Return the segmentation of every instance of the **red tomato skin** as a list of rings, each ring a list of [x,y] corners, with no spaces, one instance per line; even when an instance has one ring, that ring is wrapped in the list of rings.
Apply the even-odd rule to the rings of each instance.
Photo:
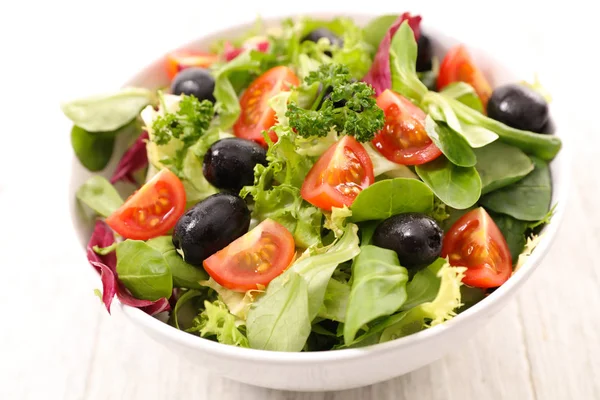
[[[437,82],[438,92],[448,85],[455,82],[464,82],[470,84],[475,90],[481,100],[485,110],[488,101],[492,93],[492,89],[490,84],[483,73],[474,63],[468,51],[464,45],[457,45],[449,50],[445,56],[440,66],[440,70]]]
[[[191,50],[180,50],[168,54],[166,57],[167,70],[167,74],[170,80],[173,80],[176,75],[185,68],[194,67],[209,68],[213,63],[218,62],[219,56],[217,55],[204,52]]]
[[[275,278],[285,271],[293,260],[295,253],[295,244],[292,234],[282,225],[270,219],[266,219],[256,227],[221,250],[204,260],[203,265],[207,273],[220,285],[231,290],[242,292],[258,289],[267,286]],[[239,265],[236,260],[254,259],[254,254],[260,254],[269,248],[265,245],[253,251],[249,257],[241,256],[244,251],[248,252],[262,239],[264,234],[268,236],[268,246],[276,245],[272,249],[271,256],[274,260],[265,271],[251,270]]]
[[[240,101],[241,113],[233,128],[235,136],[245,139],[256,141],[266,148],[267,145],[262,134],[263,131],[267,131],[272,142],[277,142],[277,135],[270,129],[276,122],[276,117],[275,112],[268,104],[268,100],[275,95],[283,91],[290,91],[292,86],[298,86],[300,83],[299,79],[291,69],[285,66],[278,66],[267,71],[251,83],[241,96]]]
[[[362,145],[351,136],[344,136],[341,140],[331,146],[319,159],[311,169],[305,179],[301,189],[301,196],[310,203],[324,210],[329,211],[334,207],[350,206],[360,191],[369,186],[374,182],[373,164],[368,154]],[[344,159],[354,163],[355,170],[361,179],[360,182],[345,181],[352,183],[347,194],[345,195],[325,181],[324,173],[331,167],[332,160],[341,149],[344,149],[344,156],[348,155],[346,148],[350,151],[355,160]],[[342,171],[341,173],[345,173],[345,177],[350,177],[346,171]],[[331,171],[330,173],[336,173],[336,171]],[[347,167],[347,163],[343,165]],[[345,183],[341,182],[337,185]]]
[[[122,206],[107,217],[106,222],[114,231],[125,238],[137,240],[147,240],[167,233],[174,227],[177,221],[185,211],[186,199],[185,189],[178,177],[169,170],[164,168],[143,186],[128,198]],[[152,220],[158,218],[156,225],[151,225]]]
[[[377,105],[384,111],[386,120],[384,127],[373,139],[373,144],[384,157],[393,162],[404,165],[418,165],[426,163],[439,157],[442,153],[426,134],[425,127],[426,114],[406,98],[388,89],[377,97]],[[411,145],[410,147],[401,147],[400,143],[405,143]],[[422,143],[414,143],[415,138]]]
[[[468,267],[462,282],[470,286],[482,288],[490,288],[499,287],[509,279],[512,273],[512,257],[507,242],[498,227],[486,211],[481,207],[470,211],[456,221],[444,236],[441,256],[445,258],[448,257],[451,265]],[[480,259],[475,259],[479,251],[484,251],[488,256],[484,262]],[[490,260],[490,252],[496,256]]]

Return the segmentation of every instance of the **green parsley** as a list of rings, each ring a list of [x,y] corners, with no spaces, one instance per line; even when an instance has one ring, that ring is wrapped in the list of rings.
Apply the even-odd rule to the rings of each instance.
[[[359,142],[366,142],[371,141],[376,133],[384,127],[384,113],[376,104],[373,88],[364,82],[357,82],[353,79],[347,66],[340,64],[325,64],[320,66],[318,70],[311,72],[305,79],[303,86],[300,90],[306,89],[316,83],[320,84],[321,88],[320,93],[310,109],[301,108],[295,102],[289,103],[286,115],[289,119],[289,123],[298,135],[306,138],[311,137],[325,137],[333,127],[340,133],[354,136]]]
[[[183,147],[177,151],[176,156],[174,157],[161,160],[165,165],[169,165],[174,172],[179,176],[183,166],[183,162],[187,152],[188,148],[195,144],[207,130],[214,116],[214,106],[210,101],[206,100],[200,101],[194,96],[182,95],[178,111],[170,113],[166,113],[162,116],[157,117],[153,123],[152,128],[153,133],[152,138],[153,142],[159,145],[166,145],[174,138],[179,140],[183,143]]]

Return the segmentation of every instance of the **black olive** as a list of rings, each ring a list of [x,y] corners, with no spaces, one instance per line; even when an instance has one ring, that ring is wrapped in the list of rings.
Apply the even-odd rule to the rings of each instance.
[[[532,89],[522,85],[514,84],[509,84],[498,87],[494,90],[489,100],[487,107],[487,113],[489,117],[494,119],[514,128],[535,132],[542,133],[549,117],[548,105],[546,101],[539,93]]]
[[[222,249],[247,232],[250,222],[250,212],[244,200],[237,196],[222,193],[218,193],[207,198],[197,204],[180,217],[175,226],[172,237],[174,247],[183,252],[183,257],[186,262],[193,265],[201,266],[203,261],[216,252]]]
[[[327,38],[331,44],[336,46],[340,48],[343,47],[343,40],[335,34],[326,28],[318,28],[308,33],[305,37],[303,37],[301,41],[311,41],[316,43],[322,38]],[[324,53],[331,57],[332,56],[331,52],[327,51]]]
[[[442,230],[434,219],[424,214],[418,213],[406,213],[393,216],[385,220],[377,226],[373,235],[373,244],[376,246],[396,251],[401,265],[409,269],[415,269],[427,266],[434,262],[441,254],[443,234]]]
[[[555,133],[556,129],[555,123],[554,123],[553,119],[549,117],[546,123],[542,129],[541,133],[553,135]]]
[[[208,150],[204,157],[203,168],[203,173],[205,177],[211,184],[220,189],[229,190],[233,192],[239,192],[243,186],[252,185],[254,181],[254,169],[255,165],[260,164],[266,165],[266,150],[256,142],[239,138],[227,138],[215,142]]]
[[[192,67],[181,70],[175,77],[171,85],[171,92],[176,95],[186,94],[187,95],[192,95],[201,100],[208,100],[214,103],[215,102],[215,98],[213,94],[215,86],[215,80],[207,69],[195,67]]]
[[[418,49],[416,65],[416,71],[420,72],[431,71],[432,67],[433,49],[429,37],[421,33],[417,42]]]

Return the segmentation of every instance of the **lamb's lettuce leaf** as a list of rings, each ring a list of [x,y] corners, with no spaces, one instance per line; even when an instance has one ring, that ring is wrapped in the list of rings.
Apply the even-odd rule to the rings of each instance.
[[[248,338],[252,348],[280,351],[300,351],[304,347],[311,330],[311,322],[317,315],[323,304],[327,287],[334,271],[338,265],[354,258],[360,251],[358,244],[357,226],[353,224],[348,224],[342,237],[338,240],[324,252],[300,258],[285,272],[270,283],[264,296],[260,298],[251,306],[247,319]]]
[[[344,343],[351,343],[361,327],[378,318],[394,314],[407,299],[406,284],[409,275],[405,267],[400,266],[396,252],[370,245],[361,247],[361,252],[354,260],[352,267],[352,284],[347,307],[344,326]]]

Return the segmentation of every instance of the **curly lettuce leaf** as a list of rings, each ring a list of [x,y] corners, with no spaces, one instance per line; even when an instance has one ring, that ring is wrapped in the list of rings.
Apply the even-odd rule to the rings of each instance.
[[[252,214],[253,219],[259,221],[270,218],[285,226],[294,236],[296,246],[305,248],[319,244],[322,240],[320,235],[322,215],[321,211],[303,200],[300,194],[300,188],[313,163],[313,159],[298,153],[294,140],[296,136],[287,124],[285,113],[290,92],[278,95],[271,99],[270,104],[275,111],[279,122],[273,129],[278,134],[278,141],[274,143],[265,135],[269,147],[267,153],[267,166],[259,164],[255,166],[254,174],[255,176],[254,185],[244,187],[240,192],[241,197],[253,196],[254,204]]]
[[[462,281],[466,268],[462,267],[452,267],[447,263],[438,271],[437,276],[440,280],[440,288],[434,300],[430,302],[423,303],[409,310],[392,317],[387,328],[382,332],[379,343],[395,339],[415,333],[426,328],[440,324],[450,319],[456,315],[456,310],[462,305],[461,300],[461,291]]]
[[[352,215],[351,209],[344,205],[342,208],[332,207],[331,212],[324,213],[325,219],[323,227],[332,231],[337,239],[339,237],[344,233],[344,231],[347,221]]]
[[[193,320],[193,326],[185,331],[192,333],[198,333],[201,337],[216,339],[219,343],[243,347],[249,347],[248,340],[242,330],[243,325],[238,323],[235,316],[229,313],[227,306],[221,300],[217,300],[213,302],[204,301],[204,310]]]
[[[251,305],[255,300],[257,295],[263,292],[262,290],[250,290],[246,292],[238,292],[230,290],[217,283],[214,279],[210,278],[209,280],[200,282],[201,285],[214,290],[218,294],[219,298],[227,307],[231,314],[244,321],[246,320],[248,309],[249,311]]]
[[[361,347],[394,339],[411,334],[441,323],[452,318],[461,306],[461,290],[465,267],[451,267],[447,261],[440,258],[425,269],[418,272],[406,286],[407,297],[399,312],[386,318],[377,320],[365,328],[363,333],[353,341],[335,348],[354,347]]]

